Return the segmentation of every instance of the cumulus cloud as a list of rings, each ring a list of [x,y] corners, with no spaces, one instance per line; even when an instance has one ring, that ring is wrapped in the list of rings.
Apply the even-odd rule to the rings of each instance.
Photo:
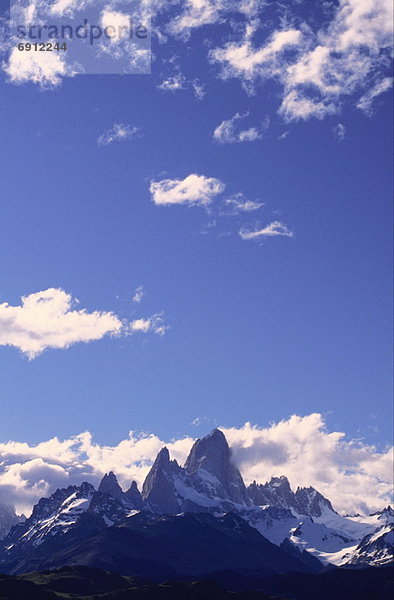
[[[115,142],[130,140],[138,135],[141,130],[137,127],[126,124],[114,124],[112,128],[105,132],[98,138],[97,142],[99,146],[106,146]]]
[[[285,8],[280,3],[273,9],[263,0],[189,0],[170,2],[166,0],[144,1],[140,3],[138,15],[142,22],[152,19],[154,30],[162,41],[171,38],[188,39],[194,30],[208,26],[222,25],[225,38],[221,38],[222,26],[214,39],[226,39],[225,43],[219,41],[209,54],[209,60],[219,66],[221,79],[238,78],[249,92],[255,91],[258,83],[268,79],[278,82],[281,87],[281,101],[278,111],[285,121],[320,119],[339,112],[347,97],[358,95],[355,105],[370,115],[372,101],[392,84],[386,70],[391,60],[393,25],[393,8],[391,0],[341,0],[325,11],[325,17],[320,20],[308,18],[313,14],[298,12],[298,1]],[[14,49],[5,68],[11,82],[18,83],[32,81],[44,87],[58,85],[63,77],[75,74],[75,69],[65,62],[68,58],[55,53],[21,53]],[[126,40],[122,53],[117,42],[123,37],[117,34],[100,51],[117,59],[126,59],[127,67],[138,72],[149,72],[149,52]],[[45,3],[32,2],[20,10],[26,12],[26,21],[33,18],[38,9],[46,15],[71,15],[89,5],[89,0],[56,0],[47,7]],[[191,89],[199,100],[205,95],[204,86],[197,80],[183,75],[179,67],[174,72],[164,78],[158,88],[168,91]],[[132,0],[124,0],[125,14],[102,1],[100,24],[112,26],[118,31],[127,24],[127,4],[132,5]],[[269,19],[271,26],[267,36],[267,21],[264,17],[264,10],[270,10]],[[257,139],[253,126],[245,138]],[[161,47],[164,55],[166,46]]]
[[[118,316],[111,312],[97,311],[89,312],[85,309],[76,309],[78,301],[62,289],[52,288],[22,297],[20,306],[12,306],[7,303],[0,304],[0,346],[12,346],[17,348],[30,359],[34,359],[47,349],[64,349],[78,342],[89,342],[100,339],[107,335],[113,336],[126,335],[138,332],[163,334],[166,328],[163,322],[162,315],[158,314],[151,317],[132,321],[121,320]]]
[[[392,449],[380,452],[373,446],[354,440],[347,440],[344,432],[329,432],[321,414],[313,414],[302,417],[296,415],[280,422],[261,427],[248,423],[238,428],[221,428],[233,450],[233,459],[240,469],[247,485],[254,480],[262,483],[274,476],[286,475],[294,487],[312,485],[331,500],[335,508],[342,512],[371,512],[382,508],[389,503],[392,486]],[[184,463],[194,441],[192,437],[179,438],[166,443],[156,435],[144,433],[138,434],[131,431],[126,439],[113,446],[102,445],[94,441],[91,434],[87,432],[62,440],[54,438],[33,446],[12,441],[0,445],[0,502],[15,503],[19,511],[29,511],[42,495],[49,495],[58,487],[82,483],[85,479],[97,485],[103,475],[111,470],[117,474],[121,485],[126,489],[132,480],[136,480],[140,488],[159,450],[166,444],[171,454],[180,464]]]
[[[216,141],[222,144],[229,143],[233,143],[250,142],[262,139],[263,133],[267,128],[269,123],[268,119],[258,126],[252,126],[246,129],[242,129],[240,122],[249,116],[249,111],[244,114],[236,113],[232,118],[225,120],[219,125],[218,125],[214,131],[213,136]]]
[[[278,221],[275,221],[262,228],[253,230],[241,229],[239,232],[240,237],[244,240],[253,240],[260,239],[266,237],[273,237],[278,236],[293,237],[294,234],[285,224]]]
[[[174,205],[178,204],[191,205],[208,206],[213,200],[217,196],[225,191],[225,185],[218,179],[196,174],[191,174],[182,180],[178,179],[167,179],[151,182],[150,189],[153,202],[157,205]]]
[[[64,76],[71,76],[77,73],[66,63],[63,56],[58,52],[20,52],[16,46],[11,52],[8,61],[4,66],[4,70],[12,83],[21,84],[31,81],[44,89],[52,88],[58,86]]]
[[[112,43],[117,43],[123,39],[129,37],[130,33],[130,15],[118,11],[110,10],[106,8],[102,11],[100,21],[102,27],[107,31],[107,35],[109,36]]]
[[[305,120],[312,117],[321,119],[340,110],[343,99],[368,87],[373,83],[371,90],[365,96],[367,111],[370,96],[375,97],[374,89],[380,94],[379,87],[387,88],[389,79],[381,76],[387,67],[392,47],[393,9],[391,0],[341,0],[331,21],[316,31],[305,23],[297,27],[275,30],[262,45],[255,45],[254,36],[259,27],[258,21],[249,21],[242,38],[212,50],[210,55],[211,61],[220,65],[222,79],[239,78],[249,91],[253,91],[259,81],[272,78],[280,82],[283,88],[282,101],[278,111],[286,121]],[[381,82],[377,86],[372,82],[380,75]],[[362,109],[364,102],[360,100]]]
[[[248,484],[254,480],[260,482],[281,474],[287,476],[293,487],[312,485],[332,501],[334,508],[345,513],[363,512],[368,513],[380,509],[392,501],[392,490],[393,474],[392,469],[393,449],[389,448],[382,452],[378,452],[375,447],[358,440],[347,440],[344,432],[328,432],[322,415],[316,413],[304,417],[294,416],[265,428],[258,427],[247,423],[241,428],[223,429],[233,450],[234,458]]]
[[[276,73],[280,74],[282,55],[288,48],[297,47],[301,42],[302,38],[302,34],[299,30],[292,29],[280,31],[274,31],[270,36],[265,45],[259,48],[254,47],[253,36],[256,31],[256,24],[252,23],[246,27],[244,37],[239,41],[230,41],[224,47],[213,49],[210,54],[211,61],[220,64],[222,70],[221,75],[223,79],[234,78],[240,78],[250,90],[257,78],[267,78],[272,76]]]

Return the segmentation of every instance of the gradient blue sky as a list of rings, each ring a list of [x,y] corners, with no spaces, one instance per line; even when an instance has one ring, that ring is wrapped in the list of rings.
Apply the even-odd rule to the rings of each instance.
[[[382,447],[391,440],[391,378],[392,91],[378,96],[369,115],[354,106],[368,87],[368,77],[325,118],[287,119],[277,113],[283,91],[273,78],[257,85],[254,95],[247,95],[238,78],[222,81],[217,66],[208,63],[205,41],[218,46],[221,25],[215,23],[193,33],[189,39],[156,46],[152,75],[114,76],[75,76],[46,91],[30,81],[17,85],[1,74],[0,119],[1,140],[0,301],[19,306],[21,297],[50,288],[61,288],[80,300],[80,309],[112,311],[126,320],[162,312],[169,329],[164,336],[139,335],[76,344],[65,350],[47,350],[31,361],[15,347],[0,347],[0,438],[35,443],[56,435],[61,438],[89,429],[101,443],[113,444],[132,430],[152,431],[162,438],[204,434],[215,425],[241,426],[246,420],[263,425],[295,414],[323,413],[329,427]],[[199,206],[155,206],[148,188],[152,180],[184,178],[192,173],[218,178],[227,185],[223,199],[240,192],[265,206],[253,213],[224,215],[215,200],[210,212]],[[212,133],[223,120],[248,112],[252,125],[271,119],[261,138],[253,142],[218,144]],[[168,64],[161,61],[174,54],[189,81],[197,77],[205,86],[205,97],[198,101],[192,90],[166,91],[158,88]],[[241,239],[238,232],[242,226],[266,225],[277,220],[286,223],[295,236],[266,237],[259,242]],[[140,136],[102,146],[96,141],[117,122],[140,128]],[[136,288],[142,285],[146,294],[139,304],[131,302]],[[346,136],[340,141],[333,131],[341,122]],[[199,416],[200,427],[190,424]]]

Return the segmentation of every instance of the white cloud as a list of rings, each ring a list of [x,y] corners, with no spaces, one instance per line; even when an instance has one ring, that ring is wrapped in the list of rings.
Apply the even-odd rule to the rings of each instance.
[[[205,96],[206,95],[205,86],[199,79],[195,79],[191,82],[191,86],[193,90],[195,98],[198,100],[202,100]]]
[[[368,445],[359,440],[347,440],[344,432],[328,432],[322,414],[313,414],[303,417],[295,416],[263,429],[247,423],[241,428],[223,429],[233,450],[234,457],[247,483],[254,481],[263,482],[273,476],[286,475],[293,487],[312,485],[332,501],[334,508],[345,513],[363,512],[367,513],[380,509],[392,501],[392,484],[393,478],[392,463],[393,459],[392,448],[379,453],[374,446]]]
[[[185,39],[189,37],[192,29],[201,27],[205,25],[215,24],[219,20],[221,12],[226,8],[227,0],[184,0],[183,5],[183,12],[169,24],[168,29],[172,34]]]
[[[393,8],[391,0],[341,0],[331,22],[315,32],[305,22],[298,28],[277,30],[260,46],[256,46],[253,40],[260,23],[254,20],[248,24],[241,40],[228,42],[225,46],[214,49],[210,55],[211,61],[220,65],[222,78],[239,78],[248,91],[253,91],[258,81],[273,78],[281,83],[283,90],[282,103],[278,110],[286,121],[314,118],[321,118],[339,111],[345,98],[368,87],[372,81],[385,71],[390,60],[393,26]],[[368,112],[369,95],[376,97],[372,90],[360,101],[362,110],[365,101]],[[388,87],[388,78],[380,79],[384,90]]]
[[[373,111],[372,110],[373,103],[376,97],[385,92],[391,89],[393,85],[393,78],[391,77],[384,78],[362,96],[357,104],[357,108],[363,111],[366,115],[371,115]]]
[[[112,128],[102,134],[98,139],[98,145],[105,146],[117,141],[124,141],[129,140],[135,137],[139,134],[140,130],[139,128],[126,124],[114,124]]]
[[[240,122],[249,116],[249,112],[244,114],[236,113],[232,118],[225,120],[219,125],[218,125],[214,131],[213,136],[215,140],[222,144],[229,143],[233,143],[250,142],[262,139],[263,133],[267,128],[269,123],[268,119],[258,126],[253,126],[243,130],[239,123]]]
[[[238,193],[225,200],[224,204],[227,210],[228,210],[227,214],[235,215],[244,212],[252,212],[261,208],[264,204],[260,202],[256,201],[249,200],[243,193]]]
[[[252,39],[256,29],[256,24],[251,24],[246,27],[244,38],[239,42],[230,42],[222,48],[217,48],[211,51],[210,56],[211,60],[220,64],[222,68],[222,76],[224,79],[237,77],[246,83],[252,84],[258,77],[265,78],[270,77],[277,73],[279,74],[281,65],[280,60],[282,54],[289,48],[296,47],[301,43],[302,35],[300,31],[292,29],[280,31],[274,31],[271,35],[265,46],[258,48],[254,47]]]
[[[206,96],[205,85],[198,79],[188,80],[181,71],[181,70],[178,64],[172,73],[164,78],[157,87],[162,91],[175,93],[179,91],[192,90],[194,95],[197,100],[201,100]],[[174,61],[170,59],[170,65]]]
[[[115,336],[132,334],[138,331],[145,333],[150,332],[162,335],[166,329],[161,315],[154,315],[148,318],[135,320],[130,322],[121,319],[113,313],[100,311],[88,312],[84,309],[75,309],[77,301],[62,289],[52,288],[23,297],[20,306],[12,306],[7,303],[0,304],[0,346],[14,346],[31,359],[35,358],[47,349],[64,349],[78,342],[88,342],[100,339],[107,335]]]
[[[345,512],[371,512],[382,508],[389,503],[392,489],[392,455],[390,449],[379,453],[376,448],[359,441],[347,440],[343,432],[328,432],[321,414],[313,414],[303,417],[295,416],[263,428],[247,423],[241,428],[222,428],[233,451],[233,457],[247,484],[254,480],[263,483],[272,476],[286,475],[294,487],[312,485],[330,499],[337,510]],[[28,511],[41,496],[51,494],[56,488],[88,481],[97,485],[103,474],[111,470],[118,475],[121,484],[125,490],[134,478],[140,487],[159,450],[166,444],[172,456],[182,465],[194,441],[190,436],[166,443],[156,435],[130,432],[128,438],[111,447],[94,442],[91,434],[86,432],[62,441],[56,438],[31,446],[25,443],[11,441],[0,445],[0,501],[14,502],[20,510]]]
[[[163,317],[161,313],[160,313],[147,318],[141,318],[133,320],[129,325],[129,330],[133,333],[138,332],[147,333],[152,331],[158,335],[164,335],[169,328],[170,327],[164,324]]]
[[[58,52],[37,52],[19,51],[17,47],[12,49],[8,62],[3,67],[11,82],[17,84],[22,84],[30,81],[38,85],[44,89],[52,88],[61,84],[62,77],[76,74],[70,66],[66,64],[64,57]]]
[[[107,34],[110,38],[112,43],[117,43],[123,39],[130,36],[130,15],[117,11],[109,10],[108,7],[102,11],[100,21],[101,26],[106,30]]]
[[[89,0],[56,0],[49,8],[51,13],[57,16],[72,15],[76,9],[81,10],[89,3]]]
[[[180,8],[180,12],[176,17],[171,19],[167,26],[167,30],[170,34],[182,39],[188,40],[193,30],[209,25],[213,25],[224,22],[230,16],[237,14],[250,19],[254,17],[257,13],[265,4],[267,0],[184,0],[175,2]],[[169,4],[166,0],[163,4]]]
[[[173,205],[178,204],[208,206],[216,196],[224,192],[225,186],[219,179],[196,174],[191,174],[182,180],[178,179],[167,179],[150,183],[150,190],[153,202],[157,205]]]
[[[334,135],[338,140],[338,141],[342,141],[345,139],[346,135],[346,128],[342,123],[338,123],[332,130]]]
[[[142,300],[145,294],[143,286],[138,286],[140,287],[137,287],[134,293],[132,300],[135,303],[140,303]]]
[[[250,240],[259,239],[265,237],[273,237],[278,236],[293,237],[294,233],[284,224],[278,221],[275,221],[262,228],[253,230],[241,229],[239,232],[240,237],[244,240]]]
[[[381,84],[386,91],[388,85],[387,68],[391,60],[393,11],[391,0],[341,0],[330,10],[331,20],[322,22],[320,26],[300,21],[296,2],[285,8],[286,17],[280,4],[270,15],[271,31],[262,43],[262,36],[267,30],[267,20],[262,12],[267,9],[267,0],[189,0],[169,2],[165,0],[141,0],[138,15],[143,23],[153,17],[153,28],[163,42],[171,36],[187,40],[193,30],[211,25],[227,27],[225,34],[226,43],[212,50],[209,55],[211,61],[219,65],[221,78],[238,78],[249,92],[255,90],[258,83],[267,79],[274,79],[282,87],[282,100],[279,111],[286,121],[323,117],[340,111],[345,99],[356,94],[361,97],[358,107],[368,113],[369,99],[377,96]],[[33,81],[45,87],[58,85],[63,77],[75,74],[75,69],[63,62],[65,58],[56,53],[13,53],[6,68],[11,81],[18,83]],[[114,58],[126,58],[131,68],[138,70],[149,70],[149,52],[126,42],[121,53],[117,43],[109,43],[101,52],[112,53]],[[192,90],[199,100],[204,94],[203,86],[196,80],[182,74],[179,70],[165,77],[159,87],[165,91]],[[85,8],[91,0],[55,0],[46,11],[53,15],[71,14]],[[126,26],[127,14],[116,10],[113,3],[104,3],[100,21],[104,25]],[[31,20],[37,8],[45,11],[45,3],[33,1],[26,10],[26,18]],[[132,0],[125,0],[123,7],[132,6]],[[116,34],[112,41],[117,41],[122,37]],[[219,38],[222,29],[217,28]]]
[[[187,81],[183,74],[178,72],[165,79],[158,85],[158,89],[165,91],[174,92],[181,90],[187,90]]]
[[[279,112],[287,122],[294,120],[307,120],[313,117],[318,119],[322,119],[327,116],[337,112],[337,108],[335,104],[327,101],[320,101],[306,97],[300,92],[293,89],[286,94],[279,109]]]

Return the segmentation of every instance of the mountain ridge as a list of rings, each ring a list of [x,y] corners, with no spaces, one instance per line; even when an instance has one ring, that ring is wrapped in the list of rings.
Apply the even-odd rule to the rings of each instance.
[[[43,547],[55,548],[58,540],[65,535],[82,543],[84,539],[96,535],[105,536],[104,530],[113,527],[123,527],[139,514],[145,514],[148,522],[163,515],[207,514],[219,522],[223,515],[231,513],[258,532],[261,537],[299,561],[302,569],[307,564],[312,570],[319,565],[354,565],[361,566],[390,564],[392,558],[394,511],[389,507],[365,520],[361,517],[343,517],[334,510],[330,501],[312,487],[292,489],[286,477],[274,477],[264,484],[253,483],[246,487],[241,474],[233,462],[231,450],[223,433],[215,428],[209,435],[195,442],[183,467],[171,458],[166,446],[160,450],[144,482],[141,494],[135,481],[124,493],[112,471],[104,475],[97,490],[89,483],[57,490],[48,498],[43,498],[36,504],[30,517],[23,523],[16,524],[2,542],[0,552],[0,566],[12,569],[27,557],[41,556]]]

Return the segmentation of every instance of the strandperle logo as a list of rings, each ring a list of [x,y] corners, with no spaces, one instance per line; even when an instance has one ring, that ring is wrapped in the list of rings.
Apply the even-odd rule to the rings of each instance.
[[[87,1],[65,0],[46,1],[38,3],[34,0],[13,0],[11,4],[10,17],[10,47],[13,52],[36,53],[33,58],[36,62],[45,61],[45,52],[59,53],[58,58],[65,62],[67,68],[78,74],[143,74],[150,73],[151,65],[151,37],[149,20],[140,3],[135,0],[122,0],[111,6],[104,0]]]
[[[128,25],[122,24],[114,25],[108,24],[104,26],[89,23],[85,17],[83,24],[75,26],[69,24],[61,25],[41,25],[31,24],[27,26],[23,25],[17,25],[17,39],[23,39],[34,42],[49,41],[53,40],[62,41],[72,40],[76,38],[82,40],[87,39],[91,45],[104,37],[110,41],[129,39],[145,40],[148,36],[148,28],[142,24],[135,26],[130,16]]]

